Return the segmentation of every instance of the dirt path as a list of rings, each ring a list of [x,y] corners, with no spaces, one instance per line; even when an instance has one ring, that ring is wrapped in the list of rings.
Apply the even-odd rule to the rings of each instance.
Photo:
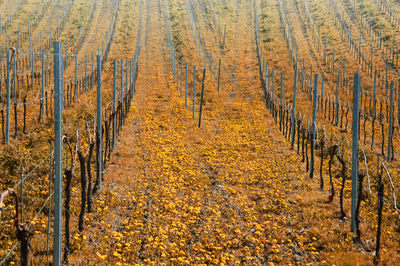
[[[84,235],[76,234],[73,243],[76,252],[71,255],[71,261],[78,264],[147,263],[187,264],[200,263],[214,264],[221,263],[289,263],[321,262],[323,256],[318,251],[330,249],[335,243],[329,230],[336,226],[336,232],[342,234],[343,225],[330,217],[331,222],[321,223],[334,212],[325,210],[336,206],[324,204],[324,194],[317,192],[300,167],[301,163],[300,157],[290,150],[287,142],[278,132],[277,127],[266,109],[259,83],[251,15],[252,1],[243,1],[237,25],[237,38],[227,41],[225,56],[227,66],[222,77],[224,84],[220,93],[216,92],[215,86],[207,79],[202,129],[197,128],[197,120],[192,119],[191,108],[185,109],[185,104],[176,88],[167,58],[168,50],[164,49],[164,20],[159,17],[158,2],[149,0],[143,5],[150,10],[144,13],[142,46],[136,96],[115,153],[104,177],[104,185],[95,204],[96,212],[89,214]]]

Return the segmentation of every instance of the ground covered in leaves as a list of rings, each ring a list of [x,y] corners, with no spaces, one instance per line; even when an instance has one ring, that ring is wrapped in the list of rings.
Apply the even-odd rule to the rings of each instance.
[[[165,25],[156,1],[146,1],[143,7],[148,10],[144,21],[145,37],[143,37],[136,97],[115,154],[105,176],[104,186],[96,203],[97,211],[87,217],[87,231],[82,235],[76,234],[74,241],[75,252],[71,256],[71,262],[95,264],[107,263],[130,264],[136,263],[157,264],[294,264],[298,263],[339,264],[372,263],[372,254],[353,244],[349,221],[338,219],[339,208],[337,201],[327,204],[328,192],[319,192],[317,182],[311,182],[304,169],[301,159],[280,134],[272,117],[266,110],[258,75],[250,1],[245,1],[237,12],[236,25],[228,29],[221,88],[218,93],[215,80],[206,75],[204,110],[202,128],[197,128],[198,108],[196,104],[196,119],[192,119],[192,102],[185,107],[185,97],[180,94],[172,74],[164,36]],[[189,98],[193,90],[189,85]]]

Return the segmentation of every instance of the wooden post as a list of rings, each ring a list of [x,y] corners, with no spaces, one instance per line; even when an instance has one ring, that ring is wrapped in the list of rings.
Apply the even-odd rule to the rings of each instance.
[[[199,129],[201,127],[202,111],[203,102],[204,90],[205,80],[206,68],[204,68],[203,71],[203,77],[202,82],[201,95],[199,111],[199,121],[198,125]]]

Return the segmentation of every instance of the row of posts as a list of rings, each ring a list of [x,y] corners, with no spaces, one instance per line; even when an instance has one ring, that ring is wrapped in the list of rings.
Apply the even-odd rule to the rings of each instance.
[[[356,233],[356,211],[357,201],[358,167],[358,159],[359,143],[358,145],[360,122],[359,116],[360,94],[360,76],[358,72],[354,75],[353,94],[353,111],[352,134],[352,180],[351,203],[351,231]],[[311,160],[310,175],[311,178],[313,176],[314,166],[315,142],[315,138],[317,129],[316,126],[318,102],[318,74],[315,74],[314,80],[313,97],[312,122]],[[263,70],[262,55],[262,50],[260,42],[258,27],[257,1],[254,0],[255,20],[256,40],[258,57],[260,64],[260,73],[263,77],[264,68]],[[294,95],[293,100],[293,119],[295,118],[296,102],[296,93],[297,71],[295,71]],[[265,76],[264,84],[266,91],[271,92],[267,86],[267,76]],[[392,116],[393,102],[393,96],[391,99],[391,116]],[[292,134],[291,145],[294,146],[294,134]],[[392,125],[389,125],[389,136],[392,130]],[[281,89],[281,107],[283,103],[282,100],[282,86]],[[390,144],[389,142],[388,155],[390,157]],[[393,85],[391,85],[391,97],[393,93]],[[276,93],[272,92],[272,97],[274,97]],[[392,117],[389,120],[392,121]]]
[[[64,100],[63,59],[61,42],[54,42],[54,115],[55,144],[54,161],[55,159],[54,173],[55,177],[54,182],[54,237],[53,262],[54,265],[61,265],[62,255],[62,179],[63,175],[62,168],[62,138],[63,134],[62,127],[62,113],[64,106]],[[102,56],[97,54],[97,100],[96,123],[96,130],[99,140],[98,144],[97,163],[97,177],[98,183],[97,189],[100,190],[101,188],[103,172],[103,158],[102,113]],[[126,60],[125,80],[125,87],[123,81],[123,62],[121,59],[121,103],[124,104],[124,94],[131,93],[130,97],[132,97],[135,89],[134,82],[137,76],[137,70],[136,68],[139,54],[137,49],[134,59],[130,61]],[[113,102],[112,105],[112,112],[116,113],[116,101],[117,61],[114,60]],[[116,134],[113,134],[112,149],[115,149],[116,139]],[[115,116],[112,122],[115,130],[117,122]],[[131,85],[132,91],[128,90]],[[129,66],[131,66],[128,72]],[[130,80],[130,85],[128,84]]]

